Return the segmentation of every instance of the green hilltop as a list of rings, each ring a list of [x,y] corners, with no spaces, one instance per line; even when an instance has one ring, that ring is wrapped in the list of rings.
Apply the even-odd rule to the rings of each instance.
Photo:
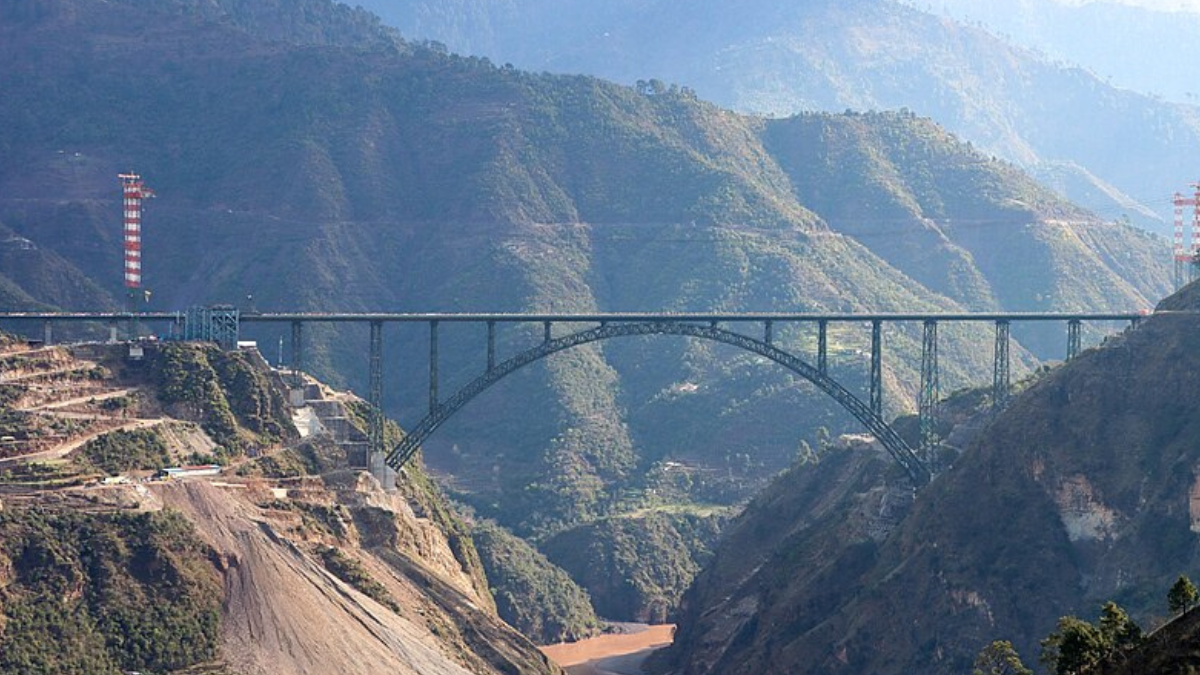
[[[1059,19],[1069,27],[1057,42],[1068,50],[1103,52],[1074,59],[1082,64],[1121,61],[1116,67],[1094,65],[1094,73],[1013,44],[977,25],[932,13],[940,5],[959,5],[954,16],[983,16],[995,28],[1019,35],[1038,11],[1038,3],[961,8],[964,3],[881,0],[811,0],[782,4],[768,0],[615,0],[598,5],[587,0],[356,0],[410,37],[442,41],[456,51],[483,56],[529,69],[585,73],[629,84],[653,78],[690,86],[704,98],[739,111],[783,115],[809,110],[821,111],[910,109],[933,118],[986,151],[1014,161],[1079,202],[1115,217],[1123,214],[1165,235],[1170,217],[1169,193],[1187,185],[1200,144],[1200,119],[1195,106],[1166,102],[1144,90],[1155,77],[1150,61],[1182,65],[1187,47],[1170,43],[1187,32],[1190,18],[1161,12],[1155,29],[1141,21],[1152,12],[1091,2],[1083,10],[1046,2],[1059,13],[1092,14]],[[1105,75],[1124,72],[1126,81],[1115,86]],[[1139,64],[1143,77],[1130,83],[1131,64]]]

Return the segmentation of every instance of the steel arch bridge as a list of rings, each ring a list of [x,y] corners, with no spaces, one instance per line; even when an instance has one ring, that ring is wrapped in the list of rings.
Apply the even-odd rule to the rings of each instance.
[[[451,417],[462,409],[477,396],[520,368],[559,352],[590,343],[621,337],[657,335],[671,335],[705,339],[733,346],[763,356],[808,380],[846,409],[876,437],[895,461],[903,468],[917,486],[925,485],[930,479],[930,470],[908,443],[869,406],[820,369],[764,340],[760,340],[714,326],[675,322],[641,322],[633,323],[603,324],[597,327],[546,340],[536,346],[492,367],[443,402],[434,404],[430,412],[408,431],[407,435],[386,457],[387,464],[397,471],[415,454],[423,442]]]
[[[368,324],[370,329],[369,366],[369,466],[399,470],[413,456],[422,442],[478,395],[518,369],[560,351],[620,336],[672,335],[711,340],[763,356],[808,380],[846,409],[872,433],[919,488],[933,477],[929,460],[940,443],[937,433],[939,399],[938,326],[942,323],[982,323],[995,325],[992,407],[997,412],[1006,405],[1011,388],[1009,359],[1011,323],[1066,323],[1066,360],[1074,359],[1082,350],[1081,331],[1083,322],[1127,322],[1134,328],[1146,317],[1194,316],[1193,312],[1155,311],[1092,313],[1016,312],[870,313],[556,313],[552,314],[494,313],[276,313],[242,312],[233,306],[195,307],[185,312],[0,312],[0,322],[42,324],[44,343],[52,344],[54,324],[107,323],[110,343],[118,341],[120,323],[128,323],[127,339],[141,340],[140,326],[155,322],[168,324],[167,339],[212,341],[229,350],[237,347],[240,327],[247,323],[290,325],[292,386],[302,385],[305,362],[304,329],[305,324]],[[398,446],[388,451],[383,435],[383,324],[426,324],[429,328],[429,413],[416,423]],[[919,322],[923,327],[919,397],[920,451],[916,451],[884,421],[882,399],[883,325]],[[487,325],[487,370],[444,401],[438,395],[438,326],[442,323]],[[832,324],[870,324],[869,400],[865,403],[828,375],[827,328]],[[541,324],[544,329],[542,342],[500,363],[496,358],[496,325]],[[775,325],[815,324],[817,331],[816,366],[774,345],[773,334]],[[761,325],[762,339],[719,327]],[[555,338],[552,329],[555,324],[594,326]]]

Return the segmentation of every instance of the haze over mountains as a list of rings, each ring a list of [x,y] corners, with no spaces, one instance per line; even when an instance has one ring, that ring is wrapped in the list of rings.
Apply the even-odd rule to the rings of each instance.
[[[477,0],[364,0],[362,4],[411,37],[439,40],[455,50],[534,70],[592,74],[626,83],[655,78],[693,88],[700,96],[740,111],[785,115],[804,110],[836,111],[908,108],[931,117],[989,153],[1013,160],[1077,202],[1112,219],[1126,215],[1143,226],[1163,232],[1170,218],[1169,195],[1195,179],[1191,160],[1200,150],[1200,117],[1194,107],[1160,101],[1142,93],[1117,88],[1083,69],[1061,65],[976,28],[888,0],[811,1],[781,4],[764,0],[680,2],[620,0],[613,2],[526,0],[500,3]],[[1159,40],[1151,40],[1131,49],[1157,52]],[[1092,35],[1096,50],[1109,49],[1110,41]]]
[[[1105,2],[1069,3],[1053,0],[1018,0],[1000,3],[982,3],[965,0],[937,0],[930,2],[911,2],[914,7],[929,9],[969,23],[978,22],[988,30],[1021,45],[1037,49],[1052,57],[1088,68],[1099,77],[1121,88],[1159,96],[1178,103],[1196,104],[1200,101],[1192,67],[1200,53],[1195,37],[1200,31],[1200,9],[1195,5],[1177,2],[1124,3]]]

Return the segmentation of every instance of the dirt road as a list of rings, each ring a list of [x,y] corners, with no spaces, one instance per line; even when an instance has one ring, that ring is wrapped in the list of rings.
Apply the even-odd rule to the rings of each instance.
[[[64,457],[88,442],[100,436],[120,431],[129,431],[148,428],[161,424],[165,421],[161,419],[137,419],[112,427],[92,432],[63,443],[51,449],[0,459],[0,466],[12,464],[54,460]]]

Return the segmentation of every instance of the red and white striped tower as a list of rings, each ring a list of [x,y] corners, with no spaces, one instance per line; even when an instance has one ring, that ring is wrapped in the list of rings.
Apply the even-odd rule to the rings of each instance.
[[[1175,289],[1177,290],[1183,286],[1186,261],[1186,250],[1184,240],[1184,223],[1183,216],[1184,208],[1188,202],[1181,193],[1177,192],[1173,195],[1174,213],[1174,229],[1173,252]]]
[[[1200,184],[1191,184],[1195,191],[1194,197],[1191,201],[1193,208],[1193,217],[1192,226],[1189,239],[1188,254],[1186,258],[1185,266],[1188,271],[1187,274],[1188,281],[1195,280],[1197,265],[1196,267],[1197,256],[1200,255]]]
[[[1175,264],[1175,285],[1177,289],[1195,279],[1197,267],[1194,263],[1200,253],[1200,184],[1190,184],[1195,191],[1193,197],[1184,197],[1180,192],[1173,195],[1174,213],[1174,228],[1173,257]],[[1190,206],[1193,210],[1191,222],[1186,224],[1186,237],[1185,233],[1184,208]]]
[[[132,310],[136,302],[133,297],[137,289],[141,289],[142,269],[141,242],[141,216],[142,200],[155,196],[154,192],[145,186],[138,174],[118,174],[122,182],[123,192],[124,226],[124,286],[129,289]]]

